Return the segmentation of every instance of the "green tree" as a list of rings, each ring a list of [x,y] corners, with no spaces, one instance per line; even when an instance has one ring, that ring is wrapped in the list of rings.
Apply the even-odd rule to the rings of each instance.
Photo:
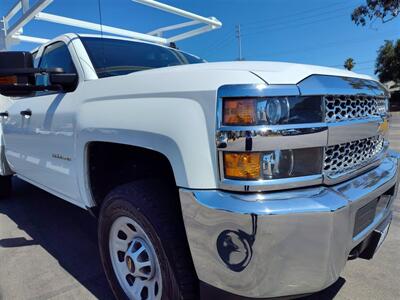
[[[367,23],[367,21],[374,21],[378,19],[385,23],[393,19],[400,14],[400,0],[366,0],[366,5],[361,5],[355,8],[351,16],[352,21],[357,25],[365,26]]]
[[[354,60],[353,58],[349,58],[345,60],[344,64],[344,68],[350,71],[354,68],[355,64]]]
[[[383,46],[379,47],[378,54],[376,61],[375,70],[375,74],[377,74],[381,82],[396,81],[394,82],[400,83],[400,39],[395,42],[386,40]]]

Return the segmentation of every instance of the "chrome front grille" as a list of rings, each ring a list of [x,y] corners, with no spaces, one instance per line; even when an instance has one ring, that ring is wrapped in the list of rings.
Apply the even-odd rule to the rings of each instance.
[[[385,114],[386,110],[386,98],[384,97],[367,96],[359,95],[324,95],[323,99],[325,106],[325,122],[335,122],[352,119],[356,119],[367,118],[373,116],[380,116]]]
[[[333,177],[358,169],[369,163],[381,153],[384,147],[384,138],[379,136],[369,138],[337,145],[329,146],[325,148],[324,167],[323,165],[324,174]]]

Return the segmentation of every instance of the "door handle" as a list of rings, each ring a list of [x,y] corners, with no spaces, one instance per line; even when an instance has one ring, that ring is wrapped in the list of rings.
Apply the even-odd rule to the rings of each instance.
[[[4,119],[6,119],[10,116],[9,115],[7,111],[3,112],[0,112],[0,117]]]
[[[20,112],[21,116],[25,117],[26,118],[30,118],[32,114],[32,111],[28,109],[26,110],[24,110]]]

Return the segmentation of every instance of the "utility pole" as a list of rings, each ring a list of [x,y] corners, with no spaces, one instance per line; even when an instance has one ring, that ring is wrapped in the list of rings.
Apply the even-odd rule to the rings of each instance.
[[[238,39],[238,43],[239,55],[238,60],[241,61],[243,60],[242,53],[241,35],[241,25],[239,24],[240,25],[236,25],[236,38]]]

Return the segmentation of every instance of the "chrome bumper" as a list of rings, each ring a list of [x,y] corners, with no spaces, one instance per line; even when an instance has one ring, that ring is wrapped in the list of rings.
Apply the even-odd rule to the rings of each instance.
[[[392,152],[378,167],[349,181],[333,186],[325,186],[278,192],[251,194],[238,194],[212,190],[196,191],[181,189],[180,194],[184,220],[189,244],[197,274],[200,280],[212,286],[240,296],[260,298],[295,295],[315,292],[323,289],[337,280],[352,250],[364,240],[386,219],[390,217],[392,204],[397,193],[398,171],[398,156]],[[354,237],[353,233],[356,211],[394,187],[394,193],[387,206],[380,209],[371,223]]]

